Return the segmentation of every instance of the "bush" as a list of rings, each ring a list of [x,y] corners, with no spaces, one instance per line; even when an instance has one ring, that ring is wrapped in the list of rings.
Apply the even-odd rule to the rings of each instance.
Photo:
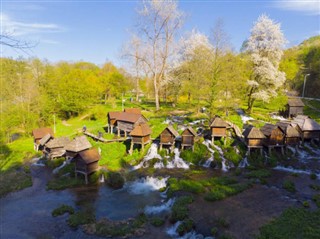
[[[108,175],[107,179],[107,183],[110,187],[114,189],[118,189],[122,188],[125,182],[125,179],[124,178],[120,173],[116,172],[109,172]]]
[[[317,175],[315,173],[311,173],[310,175],[310,179],[315,180],[317,179]]]
[[[67,221],[68,225],[71,227],[75,228],[79,226],[80,225],[88,224],[90,223],[94,223],[95,221],[95,217],[91,210],[88,210],[84,211],[80,211],[75,213],[71,215]]]
[[[316,203],[317,207],[319,207],[320,209],[320,194],[315,194],[317,195],[313,195],[312,200]]]
[[[181,221],[187,218],[188,216],[188,209],[187,205],[193,202],[193,198],[189,196],[184,196],[179,198],[175,201],[175,202],[172,208],[172,210],[170,220],[173,223],[178,222],[176,221]]]
[[[52,216],[55,217],[65,214],[65,213],[74,214],[74,210],[71,206],[63,204],[62,205],[52,211]]]
[[[168,181],[170,193],[178,191],[185,191],[197,194],[204,192],[205,190],[204,186],[199,182],[191,180],[185,179],[177,180],[179,179],[174,178],[170,178]]]
[[[229,227],[229,223],[226,219],[222,218],[218,218],[217,222],[220,227],[227,228]]]
[[[154,217],[150,219],[150,223],[154,226],[156,227],[160,227],[160,226],[164,225],[165,222],[166,221],[161,218],[157,217]]]
[[[232,147],[228,147],[225,153],[224,154],[225,158],[229,160],[234,163],[235,166],[237,166],[242,159],[242,155],[238,153],[236,153],[235,149]]]
[[[249,178],[256,178],[261,180],[261,179],[270,177],[271,175],[270,171],[266,169],[257,169],[259,170],[254,170],[247,174],[246,177]]]
[[[287,190],[287,191],[292,193],[296,192],[295,184],[291,181],[287,180],[286,179],[283,183],[283,188]]]
[[[310,206],[308,201],[305,201],[304,200],[303,205],[305,208],[309,208]]]
[[[193,229],[194,225],[194,221],[188,218],[188,219],[183,220],[183,222],[179,225],[177,229],[177,233],[181,236],[182,236],[187,233],[191,231]]]
[[[186,161],[192,163],[196,165],[198,165],[200,161],[204,159],[209,157],[209,154],[208,150],[206,146],[198,142],[196,142],[194,146],[194,151],[190,150],[192,149],[185,150],[181,152],[181,158],[182,158]]]
[[[211,229],[211,234],[214,236],[216,236],[218,232],[218,228],[214,227],[212,228]]]

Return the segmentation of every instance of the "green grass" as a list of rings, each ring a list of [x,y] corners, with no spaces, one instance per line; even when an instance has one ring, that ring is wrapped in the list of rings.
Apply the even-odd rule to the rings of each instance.
[[[47,184],[47,190],[63,190],[67,188],[70,188],[79,186],[84,184],[85,182],[83,178],[79,178],[81,177],[79,175],[78,178],[60,177],[51,179]]]
[[[71,206],[63,204],[62,205],[52,211],[52,216],[55,217],[65,214],[65,213],[74,214],[74,210]]]
[[[170,219],[171,222],[173,223],[184,220],[188,218],[189,209],[188,208],[188,204],[192,203],[194,201],[193,197],[189,196],[182,196],[177,199],[172,207]]]
[[[286,179],[283,183],[282,187],[287,190],[287,191],[292,193],[296,192],[295,184],[291,181],[287,180]]]
[[[86,210],[84,211],[80,211],[70,215],[69,219],[67,221],[68,225],[73,228],[77,228],[80,225],[88,224],[90,223],[94,223],[95,221],[95,217],[92,210]]]
[[[301,208],[290,208],[285,210],[280,217],[272,221],[268,224],[260,228],[260,235],[257,236],[256,239],[291,239],[301,239],[299,238],[308,239],[315,239],[319,238],[320,232],[320,210],[314,211],[309,211],[305,209]]]
[[[32,186],[32,181],[30,173],[23,170],[19,171],[15,170],[8,170],[10,171],[1,172],[0,177],[0,197],[2,197],[11,192],[16,191]]]

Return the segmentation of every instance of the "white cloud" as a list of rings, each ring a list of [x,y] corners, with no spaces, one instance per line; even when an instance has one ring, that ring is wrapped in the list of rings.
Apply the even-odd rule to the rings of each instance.
[[[65,29],[55,24],[49,23],[30,23],[19,21],[14,20],[7,15],[2,13],[0,13],[1,23],[2,27],[2,31],[1,34],[6,33],[15,36],[24,36],[33,34],[38,33],[55,33],[65,31]]]
[[[275,3],[276,7],[277,7],[281,8],[285,10],[298,11],[311,15],[320,15],[320,1],[318,0],[277,0]]]

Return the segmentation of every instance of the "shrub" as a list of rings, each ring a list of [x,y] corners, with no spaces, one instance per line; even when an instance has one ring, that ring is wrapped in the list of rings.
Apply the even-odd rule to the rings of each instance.
[[[232,147],[228,147],[225,153],[224,154],[225,158],[229,160],[235,164],[237,166],[242,159],[242,155],[238,153],[236,153],[235,149]]]
[[[310,175],[310,179],[315,180],[317,179],[317,175],[315,173],[311,173]]]
[[[292,193],[296,192],[295,184],[291,181],[287,180],[286,179],[283,183],[283,188],[287,190],[287,191]]]
[[[177,231],[180,236],[182,236],[186,233],[190,232],[193,229],[194,225],[194,221],[188,218],[188,219],[183,220],[183,222],[178,226]]]
[[[224,228],[228,228],[229,227],[229,223],[226,219],[222,218],[218,218],[217,221],[218,225]]]
[[[52,216],[55,217],[65,214],[65,213],[74,214],[74,210],[71,206],[63,204],[62,205],[52,211]]]
[[[81,225],[87,224],[95,222],[95,217],[91,210],[87,210],[85,211],[80,211],[75,213],[71,215],[67,221],[68,225],[71,227],[75,228]]]
[[[211,229],[211,234],[214,236],[216,236],[218,232],[218,228],[214,227],[212,228]]]
[[[308,201],[305,201],[304,200],[303,205],[305,208],[309,208],[310,206]]]
[[[124,178],[120,173],[116,172],[109,172],[108,175],[107,179],[107,183],[110,187],[114,189],[118,189],[122,188],[125,182],[125,179]]]
[[[164,225],[165,222],[166,221],[161,218],[157,217],[154,217],[150,219],[150,223],[154,226],[156,227],[160,227],[160,226]]]
[[[187,205],[193,202],[193,198],[189,196],[184,196],[179,198],[178,198],[173,205],[171,214],[170,221],[174,223],[178,221],[181,221],[187,218],[188,216],[188,209]]]
[[[271,175],[270,171],[266,169],[257,169],[259,170],[254,170],[247,174],[246,177],[249,178],[256,178],[261,180],[261,179],[270,177]]]
[[[316,203],[317,207],[319,207],[320,209],[320,194],[315,194],[314,196],[313,194],[312,200]]]

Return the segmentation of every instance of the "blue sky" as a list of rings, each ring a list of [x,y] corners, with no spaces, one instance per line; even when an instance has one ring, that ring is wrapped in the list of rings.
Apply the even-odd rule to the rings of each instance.
[[[119,66],[123,65],[120,56],[121,48],[125,42],[129,40],[130,32],[134,27],[136,15],[136,10],[139,6],[139,1],[109,1],[105,0],[87,1],[27,1],[1,0],[1,31],[9,33],[16,37],[38,43],[36,47],[26,53],[1,46],[1,56],[15,58],[19,56],[28,57],[34,56],[43,59],[47,59],[51,62],[56,62],[61,60],[72,61],[82,60],[100,64],[110,60]],[[217,19],[223,19],[226,32],[229,36],[230,42],[235,50],[239,51],[243,41],[250,35],[250,30],[260,14],[267,14],[271,19],[281,23],[282,29],[288,41],[288,46],[296,45],[308,37],[320,34],[320,0],[315,0],[286,1],[282,0],[266,1],[194,1],[186,1],[179,1],[179,7],[187,16],[181,34],[190,31],[194,28],[203,33],[209,35]]]

